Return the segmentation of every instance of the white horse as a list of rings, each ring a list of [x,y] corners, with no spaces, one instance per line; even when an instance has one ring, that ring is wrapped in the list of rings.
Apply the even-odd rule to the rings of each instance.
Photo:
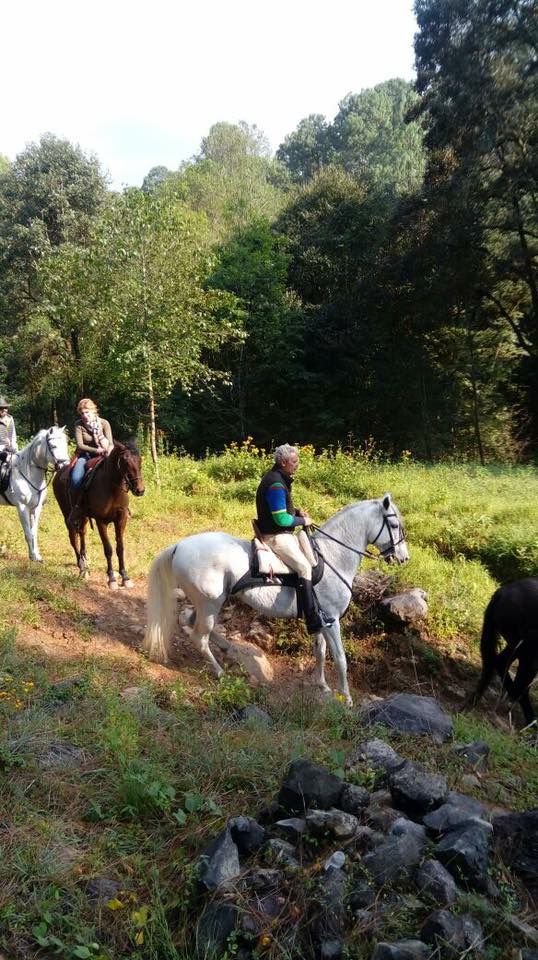
[[[249,541],[236,538],[222,532],[208,532],[190,536],[163,550],[155,559],[150,570],[148,590],[148,621],[143,647],[150,659],[163,663],[168,662],[170,640],[175,624],[174,588],[180,587],[194,607],[192,642],[208,660],[217,676],[224,672],[209,649],[209,640],[221,609],[235,585],[250,568],[251,545]],[[339,623],[351,600],[353,577],[369,545],[375,545],[384,560],[405,563],[409,558],[400,512],[387,493],[383,498],[364,501],[346,506],[315,531],[315,546],[325,559],[325,573],[315,589],[322,609],[335,622],[314,635],[316,666],[314,681],[323,691],[330,691],[324,673],[326,646],[328,641],[336,669],[339,693],[351,704],[347,675],[347,665]],[[291,586],[261,586],[240,591],[237,595],[241,601],[268,617],[287,618],[297,617],[296,592]]]
[[[53,427],[39,431],[29,444],[11,458],[11,473],[8,487],[0,496],[0,506],[16,506],[23,529],[29,552],[29,558],[34,561],[43,560],[38,548],[37,537],[38,523],[42,508],[45,502],[47,488],[46,473],[50,465],[55,471],[70,461],[65,428]]]

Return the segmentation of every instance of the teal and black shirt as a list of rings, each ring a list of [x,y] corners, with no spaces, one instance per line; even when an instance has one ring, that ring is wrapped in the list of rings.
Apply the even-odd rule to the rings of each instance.
[[[292,532],[295,527],[304,524],[303,518],[296,515],[292,500],[291,492],[292,478],[285,473],[276,464],[264,474],[258,488],[256,496],[257,518],[257,523],[262,534],[274,534]]]

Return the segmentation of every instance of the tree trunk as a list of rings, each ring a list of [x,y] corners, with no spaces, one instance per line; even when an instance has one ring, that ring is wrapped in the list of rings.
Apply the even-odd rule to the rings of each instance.
[[[160,478],[158,460],[156,438],[155,400],[154,395],[152,374],[150,362],[148,358],[148,386],[149,408],[150,443],[151,454],[155,469],[156,483],[160,487]]]
[[[474,428],[475,440],[478,451],[480,463],[483,467],[485,464],[485,460],[481,434],[479,411],[479,396],[476,377],[476,368],[474,347],[470,323],[467,317],[467,336],[470,358],[470,374],[472,393],[473,424]]]

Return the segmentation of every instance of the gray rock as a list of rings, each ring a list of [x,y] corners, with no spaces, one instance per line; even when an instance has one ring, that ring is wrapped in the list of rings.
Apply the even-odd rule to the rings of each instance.
[[[380,807],[370,806],[366,812],[366,817],[368,825],[375,829],[385,833],[390,831],[395,822],[402,819],[402,815],[400,811],[396,810],[392,807]]]
[[[320,944],[328,940],[341,940],[344,933],[346,912],[345,907],[345,890],[347,879],[345,874],[340,870],[332,870],[321,876],[314,892],[315,916],[312,927],[314,937]]]
[[[484,813],[484,806],[473,798],[460,794],[450,792],[445,803],[432,812],[423,817],[423,824],[434,834],[442,834],[471,820],[477,819],[482,820]]]
[[[296,817],[279,820],[274,824],[275,828],[278,828],[278,831],[283,834],[285,839],[289,840],[290,842],[295,843],[299,840],[306,830],[307,824],[305,819]]]
[[[257,724],[261,726],[268,727],[273,726],[273,720],[267,711],[255,704],[249,704],[245,706],[237,709],[232,713],[232,718],[235,722],[239,722]]]
[[[86,885],[85,890],[87,898],[92,901],[96,901],[101,904],[116,898],[121,888],[121,884],[107,877],[96,877],[89,880]]]
[[[382,612],[398,622],[411,625],[421,621],[427,617],[428,613],[427,594],[420,588],[413,588],[404,592],[385,598],[380,601],[380,607]]]
[[[199,860],[199,879],[202,885],[208,890],[214,890],[231,880],[239,876],[241,870],[240,866],[238,848],[232,838],[230,829],[228,825],[208,846],[202,854]]]
[[[63,768],[73,768],[80,767],[86,760],[85,751],[66,741],[51,741],[41,753],[38,759],[38,764],[42,769]]]
[[[249,856],[256,852],[265,842],[267,838],[267,833],[253,818],[245,816],[238,816],[229,820],[228,824],[233,842],[236,844],[240,856]]]
[[[278,869],[264,868],[261,867],[252,869],[250,872],[244,874],[241,880],[242,889],[263,892],[273,891],[279,888],[281,877],[281,873]]]
[[[482,926],[476,919],[469,914],[462,914],[460,918],[461,922],[464,941],[466,949],[472,953],[473,951],[482,952],[484,944],[484,938]]]
[[[348,905],[350,910],[354,913],[358,910],[364,910],[373,906],[376,902],[378,895],[376,888],[371,884],[366,881],[359,880],[355,885],[348,895]]]
[[[431,955],[431,951],[429,946],[421,941],[415,940],[407,940],[390,943],[378,943],[373,952],[371,960],[430,960]]]
[[[488,869],[491,840],[491,831],[480,826],[480,821],[465,824],[448,832],[437,844],[435,852],[437,858],[457,880],[464,879],[472,886],[479,890],[488,891],[489,887]]]
[[[430,774],[420,765],[410,761],[400,770],[390,775],[389,780],[389,786],[395,806],[412,816],[421,816],[441,805],[446,798],[448,791],[446,778],[436,774]]]
[[[452,876],[440,862],[436,860],[427,860],[419,868],[416,875],[416,880],[417,886],[420,891],[429,895],[440,904],[445,905],[449,905],[455,901],[457,894],[457,889],[456,884]]]
[[[384,700],[368,705],[359,711],[359,718],[365,723],[379,723],[402,732],[428,736],[436,743],[444,742],[453,735],[453,726],[451,718],[442,709],[436,699],[429,697],[423,697],[412,694],[398,693],[392,695]]]
[[[409,835],[398,837],[391,837],[372,851],[364,856],[362,860],[362,866],[375,883],[379,885],[396,881],[403,873],[407,872],[413,867],[417,866],[423,856],[424,846],[415,836]]]
[[[355,833],[359,825],[357,818],[350,814],[343,812],[342,810],[334,808],[330,810],[307,810],[306,815],[307,831],[315,836],[320,836],[327,834],[338,840],[346,839],[352,837]]]
[[[323,940],[320,944],[319,950],[320,960],[340,960],[343,952],[344,945],[343,941],[337,940]]]
[[[391,835],[397,836],[412,835],[419,841],[421,845],[425,846],[426,842],[426,830],[422,825],[415,822],[404,817],[399,816],[392,824],[389,833]]]
[[[344,783],[339,805],[342,811],[358,816],[368,805],[370,800],[370,796],[367,790],[359,786],[347,783]]]
[[[459,755],[463,756],[473,768],[483,772],[487,767],[487,762],[490,751],[489,743],[482,741],[476,741],[468,744],[459,744],[454,747],[454,752]]]
[[[271,838],[266,844],[264,850],[265,855],[271,863],[275,863],[295,868],[299,866],[299,863],[295,856],[296,848],[287,841],[276,838]]]
[[[302,814],[309,808],[327,809],[338,806],[343,790],[343,782],[325,769],[314,764],[309,760],[300,758],[292,762],[281,788],[278,798],[279,803],[290,812]]]
[[[456,960],[466,948],[466,943],[461,918],[455,916],[446,910],[436,910],[426,920],[421,931],[421,937],[427,943],[439,948],[440,956],[452,960]]]
[[[392,747],[383,740],[375,738],[361,743],[346,759],[345,764],[346,769],[351,769],[362,766],[366,766],[370,768],[387,774],[395,771],[401,768],[407,762]]]
[[[374,849],[385,842],[386,838],[384,834],[366,825],[359,825],[355,833],[353,840],[354,847],[358,851],[369,851]]]
[[[220,956],[225,950],[229,936],[236,928],[238,917],[238,912],[236,907],[228,903],[210,902],[199,919],[196,931],[196,956],[204,960],[209,957]]]
[[[494,834],[495,844],[503,860],[519,877],[525,885],[538,906],[538,808],[520,813],[515,813],[494,817],[492,822]]]

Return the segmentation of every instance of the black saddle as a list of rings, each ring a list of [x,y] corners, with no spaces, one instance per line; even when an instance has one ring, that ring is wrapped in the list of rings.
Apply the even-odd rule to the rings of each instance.
[[[230,592],[230,596],[246,589],[262,587],[289,586],[297,591],[299,578],[297,573],[286,573],[270,574],[260,573],[259,566],[259,554],[256,544],[256,537],[251,541],[250,562],[250,568],[234,585]],[[312,585],[314,586],[322,579],[324,571],[324,559],[318,550],[314,538],[307,532],[311,547],[317,562],[312,569]]]
[[[0,463],[0,493],[4,493],[8,489],[10,480],[11,472],[11,465],[9,459]]]

